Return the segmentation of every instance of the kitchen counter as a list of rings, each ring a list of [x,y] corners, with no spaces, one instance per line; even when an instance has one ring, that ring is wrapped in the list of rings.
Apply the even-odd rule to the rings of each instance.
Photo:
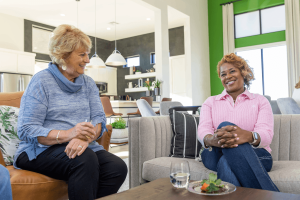
[[[121,117],[127,117],[127,113],[131,113],[136,112],[138,107],[137,106],[136,101],[117,100],[116,100],[112,101],[111,100],[111,104],[113,109],[115,113],[123,113],[123,116]],[[159,110],[160,102],[153,101],[152,106],[152,107],[155,112]]]

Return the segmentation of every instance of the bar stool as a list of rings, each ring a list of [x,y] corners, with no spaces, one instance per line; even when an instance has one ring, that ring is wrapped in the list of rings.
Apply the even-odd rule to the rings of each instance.
[[[166,101],[172,101],[172,98],[163,98],[161,102]],[[159,110],[155,112],[155,113],[159,115],[160,113],[160,108]]]
[[[151,107],[152,107],[153,99],[153,97],[142,97],[139,99],[143,99],[146,100]],[[138,108],[137,111],[133,113],[127,113],[128,119],[129,121],[129,115],[140,115],[141,117],[141,114]]]
[[[124,114],[120,113],[116,113],[113,111],[109,97],[105,97],[107,96],[103,97],[100,97],[100,99],[102,103],[105,114],[106,117],[110,117],[110,124],[111,122],[111,117],[114,116],[121,116]]]

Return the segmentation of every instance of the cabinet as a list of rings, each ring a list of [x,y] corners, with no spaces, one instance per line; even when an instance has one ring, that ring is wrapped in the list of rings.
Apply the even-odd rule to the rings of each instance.
[[[107,84],[107,93],[103,93],[103,94],[108,95],[117,95],[117,68],[109,67],[105,67],[107,68],[86,68],[85,73],[85,74],[89,76],[96,82],[106,82]]]
[[[34,73],[35,59],[36,54],[34,53],[30,53],[17,51],[13,50],[5,49],[0,48],[0,61],[1,59],[0,66],[0,72],[18,73],[23,74],[28,74],[33,75]]]

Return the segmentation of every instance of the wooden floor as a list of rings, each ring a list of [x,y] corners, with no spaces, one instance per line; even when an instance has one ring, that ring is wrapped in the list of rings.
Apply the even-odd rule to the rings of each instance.
[[[109,150],[110,153],[112,153],[121,158],[124,159],[129,157],[129,144],[121,145],[117,146],[119,145],[115,145],[111,144]]]

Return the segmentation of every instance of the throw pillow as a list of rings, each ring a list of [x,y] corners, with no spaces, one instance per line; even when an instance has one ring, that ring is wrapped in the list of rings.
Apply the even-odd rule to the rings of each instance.
[[[174,134],[172,138],[171,145],[170,156],[173,157],[189,158],[193,158],[195,159],[199,157],[199,152],[202,146],[197,137],[198,128],[199,120],[199,116],[192,115],[187,113],[173,111],[172,112],[170,108],[170,114],[171,122],[173,133]]]
[[[13,163],[13,159],[16,151],[19,145],[20,141],[17,134],[17,123],[19,111],[19,108],[8,106],[0,106],[0,148],[2,152],[6,165],[12,165]]]

